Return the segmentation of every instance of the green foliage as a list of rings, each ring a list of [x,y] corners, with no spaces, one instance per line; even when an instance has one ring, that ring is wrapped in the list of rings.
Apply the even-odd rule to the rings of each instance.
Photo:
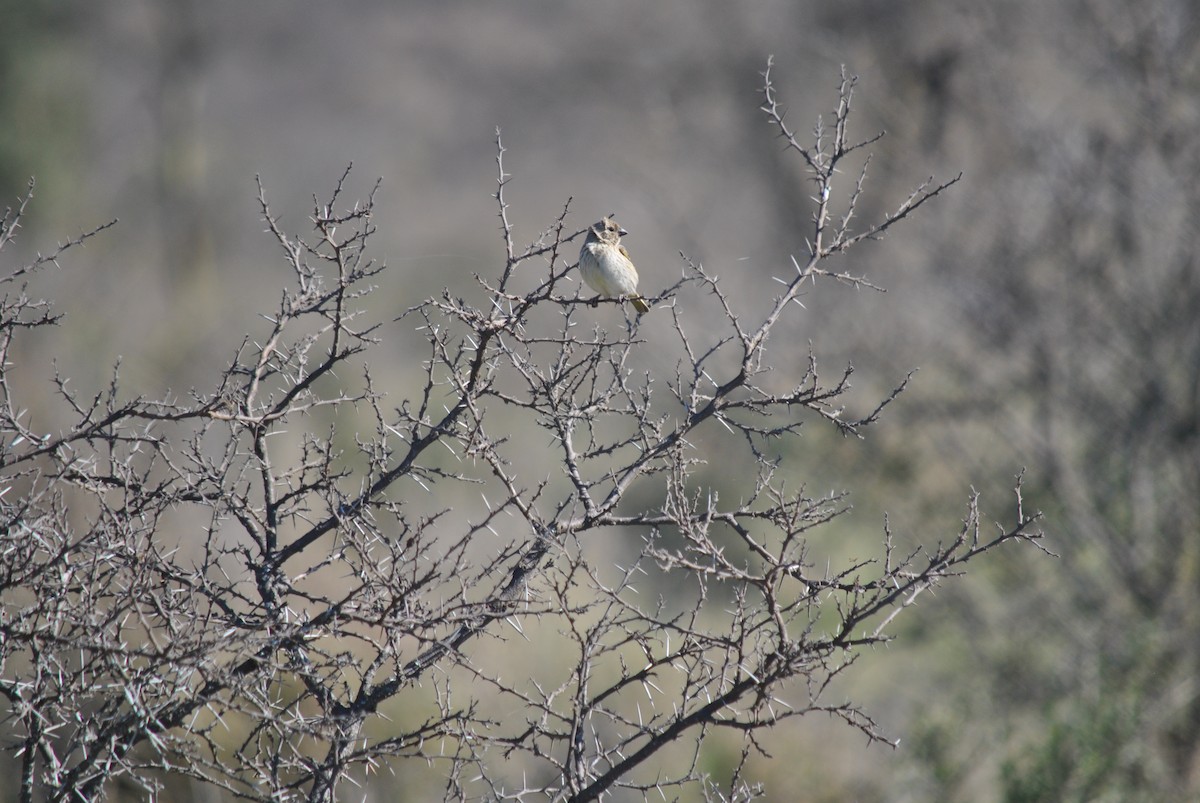
[[[1135,696],[1116,693],[1098,702],[1095,707],[1073,706],[1065,709],[1062,720],[1047,716],[1048,725],[1043,741],[1029,740],[1018,757],[1005,763],[1002,771],[1003,799],[1006,803],[1066,803],[1072,801],[1122,800],[1126,801],[1160,799],[1152,794],[1147,769],[1136,755],[1131,756],[1129,746],[1135,743],[1138,701]]]

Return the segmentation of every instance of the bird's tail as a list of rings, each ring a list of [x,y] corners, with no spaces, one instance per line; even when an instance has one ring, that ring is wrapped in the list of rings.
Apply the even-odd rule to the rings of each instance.
[[[646,313],[650,311],[651,307],[640,295],[634,295],[630,296],[630,299],[639,313]]]

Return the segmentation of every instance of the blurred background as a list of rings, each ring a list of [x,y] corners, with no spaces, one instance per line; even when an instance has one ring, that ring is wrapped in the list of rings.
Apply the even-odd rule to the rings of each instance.
[[[815,492],[847,487],[856,510],[832,529],[849,554],[877,551],[885,510],[895,531],[916,542],[952,538],[973,486],[996,521],[1013,520],[1012,478],[1026,466],[1025,505],[1043,510],[1053,560],[1026,549],[994,555],[900,621],[898,643],[863,660],[837,691],[871,711],[900,747],[871,746],[837,722],[805,720],[780,730],[773,758],[755,765],[773,800],[1185,801],[1200,798],[1200,277],[1195,260],[1200,210],[1200,7],[1191,0],[944,0],[609,2],[308,2],[4,0],[0,5],[0,192],[10,206],[35,175],[38,188],[7,266],[114,217],[121,223],[35,280],[33,292],[54,299],[65,324],[20,352],[32,385],[49,395],[52,360],[81,389],[101,388],[119,358],[125,393],[158,396],[209,382],[291,278],[260,218],[256,174],[285,230],[307,233],[314,194],[324,199],[350,162],[349,197],[363,197],[381,176],[374,255],[390,266],[374,299],[397,313],[447,285],[463,292],[504,263],[495,205],[496,127],[503,131],[511,219],[520,242],[534,240],[570,202],[570,231],[615,211],[650,294],[681,275],[680,251],[761,302],[804,250],[811,210],[800,160],[786,152],[758,108],[767,55],[791,125],[803,134],[834,107],[840,65],[860,78],[851,126],[861,140],[881,130],[858,219],[877,220],[930,175],[964,180],[885,240],[856,249],[831,268],[865,274],[888,294],[818,284],[789,335],[799,365],[810,343],[829,370],[854,362],[856,392],[866,409],[915,367],[915,383],[860,442],[813,427],[789,466]],[[419,360],[407,322],[386,327],[393,361],[371,370],[399,393]]]

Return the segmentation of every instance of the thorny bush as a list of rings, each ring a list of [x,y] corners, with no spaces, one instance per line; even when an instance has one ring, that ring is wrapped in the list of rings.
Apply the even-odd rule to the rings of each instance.
[[[264,332],[241,343],[213,385],[183,398],[126,398],[115,370],[108,388],[86,396],[57,376],[57,397],[73,423],[48,433],[12,381],[13,344],[59,322],[50,305],[27,294],[34,274],[97,229],[5,275],[0,338],[0,594],[0,691],[7,701],[3,746],[20,775],[20,800],[97,800],[121,784],[156,796],[174,776],[249,799],[333,801],[337,790],[382,769],[403,775],[410,790],[436,782],[445,798],[595,800],[617,791],[746,800],[761,789],[745,772],[763,734],[784,720],[817,711],[833,714],[874,740],[884,738],[871,718],[851,702],[828,703],[823,692],[864,647],[888,640],[888,624],[924,592],[999,544],[1039,538],[1019,500],[1012,525],[985,533],[972,496],[961,531],[934,545],[899,554],[886,527],[878,555],[837,566],[810,558],[811,535],[846,508],[842,494],[809,496],[783,462],[806,419],[858,436],[901,391],[904,383],[861,418],[846,413],[849,367],[827,380],[811,352],[801,358],[767,349],[772,332],[819,279],[870,286],[863,277],[826,270],[826,259],[882,234],[958,181],[923,183],[887,217],[856,232],[851,226],[867,173],[866,145],[848,138],[854,80],[843,74],[831,126],[819,122],[808,146],[787,126],[767,65],[763,111],[814,182],[809,254],[787,266],[776,297],[755,316],[710,272],[684,255],[680,280],[663,290],[642,282],[656,309],[638,318],[622,302],[581,296],[572,258],[583,229],[571,224],[570,204],[530,246],[516,243],[505,198],[504,148],[496,141],[503,265],[462,297],[448,292],[405,311],[399,325],[420,330],[426,346],[416,391],[395,405],[378,390],[365,356],[378,352],[381,325],[363,310],[385,268],[368,257],[375,193],[345,208],[344,177],[311,215],[315,233],[304,239],[281,230],[260,186],[261,212],[293,278]],[[726,778],[703,773],[700,750],[711,736],[733,733],[742,753]],[[14,236],[28,197],[4,216],[0,246]],[[619,533],[626,552],[589,548]],[[542,644],[555,659],[522,670]],[[857,176],[844,193],[836,178],[843,169]]]

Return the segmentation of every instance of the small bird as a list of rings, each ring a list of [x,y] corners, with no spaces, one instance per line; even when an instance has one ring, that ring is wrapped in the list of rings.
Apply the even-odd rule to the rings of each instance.
[[[626,250],[620,243],[620,237],[628,233],[610,218],[606,217],[591,226],[580,251],[579,266],[583,278],[587,285],[606,298],[629,298],[640,314],[650,311],[649,304],[637,293],[638,273]]]

